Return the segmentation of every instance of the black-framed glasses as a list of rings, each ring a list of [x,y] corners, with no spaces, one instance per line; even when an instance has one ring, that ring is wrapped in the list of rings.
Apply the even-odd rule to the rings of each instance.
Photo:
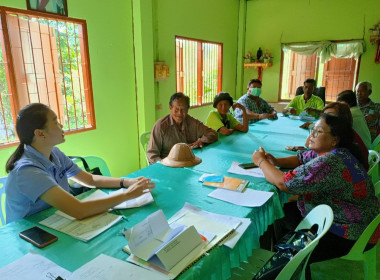
[[[319,134],[327,133],[331,133],[330,131],[326,132],[324,131],[320,128],[315,127],[310,130],[310,135],[311,135],[315,138],[319,136]]]

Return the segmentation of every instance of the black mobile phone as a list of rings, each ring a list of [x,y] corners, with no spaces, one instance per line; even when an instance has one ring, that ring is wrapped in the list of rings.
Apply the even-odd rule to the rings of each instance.
[[[42,248],[58,240],[58,237],[39,227],[36,226],[19,233],[19,236],[27,241],[40,248]]]
[[[244,169],[249,169],[257,167],[258,166],[253,163],[241,163],[243,164],[239,164],[238,166]]]

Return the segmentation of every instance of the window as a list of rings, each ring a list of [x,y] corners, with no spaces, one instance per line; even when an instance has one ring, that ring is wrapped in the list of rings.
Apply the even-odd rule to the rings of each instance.
[[[311,55],[301,55],[291,51],[283,52],[282,53],[282,77],[280,91],[280,100],[289,100],[294,98],[296,90],[299,86],[303,86],[303,82],[308,78],[314,78],[317,82],[318,87],[323,86],[325,88],[326,101],[336,101],[336,97],[342,90],[353,90],[357,80],[357,75],[359,63],[359,59],[351,58],[337,58],[331,55],[331,59],[325,63],[322,63],[320,58],[315,53]]]
[[[0,145],[5,145],[16,143],[15,123],[18,111],[26,105],[31,103],[38,102],[46,104],[56,113],[66,132],[70,133],[95,128],[95,123],[87,42],[86,25],[85,21],[55,16],[45,16],[40,13],[0,7],[1,16],[0,37]]]
[[[190,106],[197,106],[212,103],[215,95],[221,91],[222,69],[222,44],[198,40],[179,37],[176,37],[176,72],[177,92],[183,92],[190,97]]]

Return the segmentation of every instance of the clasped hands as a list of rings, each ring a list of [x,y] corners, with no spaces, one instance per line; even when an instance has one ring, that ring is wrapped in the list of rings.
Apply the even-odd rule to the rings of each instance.
[[[272,154],[268,153],[266,153],[264,149],[261,146],[258,151],[256,149],[252,155],[252,160],[254,163],[255,164],[260,167],[260,164],[264,161],[266,160],[273,165],[277,166],[277,160]]]

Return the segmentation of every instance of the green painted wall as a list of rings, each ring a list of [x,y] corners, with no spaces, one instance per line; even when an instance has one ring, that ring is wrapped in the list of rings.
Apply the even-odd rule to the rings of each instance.
[[[376,0],[320,0],[316,1],[298,0],[256,0],[247,2],[246,38],[245,53],[250,50],[256,57],[256,52],[260,46],[263,50],[268,49],[274,57],[273,66],[263,71],[263,97],[269,101],[274,102],[278,101],[278,97],[280,78],[281,48],[281,43],[328,40],[364,39],[368,50],[362,55],[359,76],[359,81],[364,80],[372,81],[373,87],[372,100],[380,102],[380,64],[374,64],[376,46],[369,43],[369,29],[380,20],[378,9],[380,2]],[[249,79],[257,77],[257,70],[250,68],[245,70],[244,79],[246,84]]]
[[[157,61],[165,61],[170,66],[170,76],[168,80],[157,83],[156,92],[156,105],[162,105],[162,110],[157,110],[156,115],[157,119],[166,115],[170,112],[168,103],[171,95],[176,91],[175,62],[175,35],[180,36],[223,43],[223,73],[222,90],[228,92],[235,97],[236,71],[237,41],[239,1],[223,0],[194,0],[190,1],[186,0],[153,0],[156,20],[156,36],[155,49]],[[212,107],[206,106],[200,108],[192,109],[188,112],[202,121],[206,121],[207,116]]]
[[[98,155],[105,159],[108,164],[113,175],[120,176],[131,172],[139,168],[135,86],[132,37],[132,23],[131,1],[115,1],[109,2],[84,0],[80,1],[68,0],[68,11],[70,17],[83,19],[87,21],[92,80],[97,128],[91,131],[66,136],[66,142],[59,146],[67,155]],[[6,161],[14,148],[0,149],[0,176],[5,175],[4,167]],[[0,0],[0,5],[18,8],[26,9],[26,0]],[[107,9],[106,5],[111,5]]]

